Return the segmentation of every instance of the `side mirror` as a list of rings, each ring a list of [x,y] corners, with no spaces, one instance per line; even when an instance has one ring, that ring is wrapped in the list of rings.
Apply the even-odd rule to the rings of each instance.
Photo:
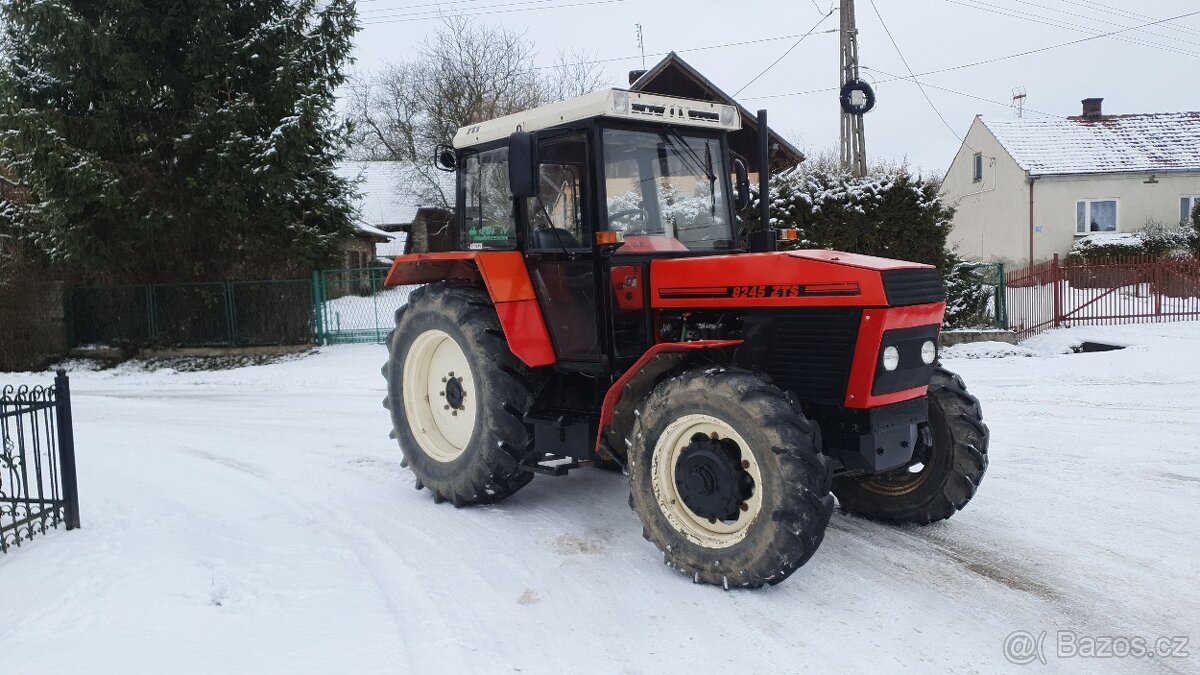
[[[735,201],[735,208],[738,212],[744,209],[750,204],[750,183],[747,168],[744,162],[740,159],[734,159],[733,166],[735,177],[735,188],[736,192]]]
[[[509,176],[509,181],[512,194],[515,198],[525,198],[537,196],[537,181],[535,180],[534,137],[531,132],[517,131],[510,135],[508,148]]]
[[[457,153],[452,146],[444,144],[438,144],[435,148],[434,166],[439,170],[447,172],[452,172],[456,170],[458,163]]]

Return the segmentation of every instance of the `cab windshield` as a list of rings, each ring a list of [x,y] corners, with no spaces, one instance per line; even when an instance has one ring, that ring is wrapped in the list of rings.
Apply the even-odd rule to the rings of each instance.
[[[636,131],[604,129],[603,137],[608,229],[623,232],[627,243],[617,253],[636,253],[647,250],[709,251],[732,249],[733,240],[727,196],[724,163],[719,139],[688,135],[668,127],[660,131]]]

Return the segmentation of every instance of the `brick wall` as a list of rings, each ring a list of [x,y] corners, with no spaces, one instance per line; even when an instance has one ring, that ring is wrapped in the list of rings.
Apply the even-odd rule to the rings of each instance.
[[[51,360],[68,352],[63,307],[63,282],[16,278],[0,284],[0,371],[19,371],[42,369]]]

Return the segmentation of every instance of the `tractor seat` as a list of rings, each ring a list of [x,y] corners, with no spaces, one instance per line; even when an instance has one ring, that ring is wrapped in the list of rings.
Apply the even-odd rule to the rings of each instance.
[[[540,228],[533,231],[533,247],[542,250],[578,249],[582,246],[568,230],[558,228]]]

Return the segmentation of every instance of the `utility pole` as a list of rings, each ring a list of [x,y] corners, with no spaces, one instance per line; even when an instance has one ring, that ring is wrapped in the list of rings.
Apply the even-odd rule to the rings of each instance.
[[[844,102],[840,107],[841,121],[841,166],[856,176],[866,175],[865,133],[862,112],[847,112],[847,106]],[[854,5],[854,0],[841,0],[840,7],[841,39],[839,76],[844,98],[847,85],[860,81],[858,47]]]

